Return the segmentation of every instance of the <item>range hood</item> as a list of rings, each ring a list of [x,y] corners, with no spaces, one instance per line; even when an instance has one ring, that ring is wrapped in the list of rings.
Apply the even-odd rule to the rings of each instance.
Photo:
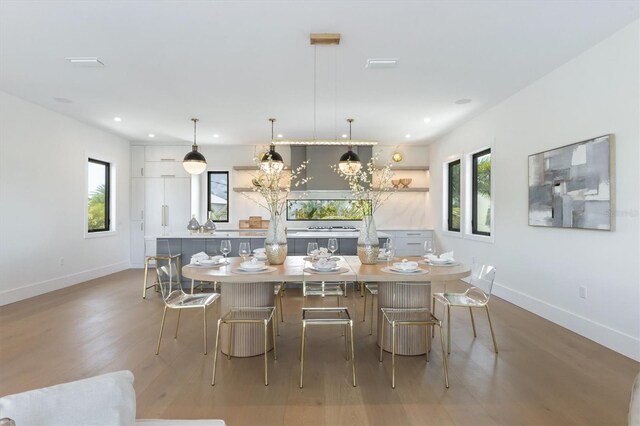
[[[304,171],[306,177],[313,177],[305,185],[296,187],[296,190],[305,191],[348,191],[349,187],[347,182],[331,168],[332,165],[337,164],[340,158],[347,150],[347,146],[308,145],[306,146],[291,146],[291,165],[294,169],[300,165],[304,160],[309,160],[309,163]],[[369,161],[372,155],[372,146],[354,146],[353,149],[359,156],[363,166]]]

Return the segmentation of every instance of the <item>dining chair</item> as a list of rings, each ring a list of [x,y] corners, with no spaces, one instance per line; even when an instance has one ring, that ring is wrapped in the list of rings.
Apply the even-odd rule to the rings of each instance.
[[[484,308],[486,311],[492,338],[495,353],[499,353],[489,311],[488,303],[490,298],[494,281],[496,270],[493,266],[485,265],[478,266],[473,265],[470,282],[470,286],[464,293],[434,293],[432,299],[432,308],[435,312],[435,305],[436,301],[440,302],[446,307],[447,323],[447,353],[451,354],[451,307],[465,307],[469,309],[474,338],[477,337],[475,322],[473,314],[473,308]]]
[[[366,319],[367,303],[367,294],[370,294],[371,303],[370,310],[370,331],[369,335],[372,335],[373,328],[374,306],[374,297],[378,295],[378,283],[370,283],[365,285],[364,301],[363,318],[364,323]]]
[[[277,360],[276,331],[276,326],[277,318],[274,317],[275,307],[233,307],[219,319],[217,325],[215,349],[213,363],[213,369],[211,386],[215,385],[217,362],[217,358],[219,350],[220,329],[222,324],[228,324],[230,328],[228,343],[227,358],[230,359],[232,355],[234,324],[249,324],[262,325],[264,334],[264,384],[268,387],[268,362],[267,358],[268,348],[268,323],[272,322],[272,332],[274,355],[274,360]]]
[[[344,295],[346,286],[346,282],[309,281],[303,279],[302,285],[303,293],[303,307],[306,307],[307,303],[307,296],[317,296],[321,297],[334,296],[338,297],[336,306],[340,306],[340,297]]]
[[[147,286],[148,277],[148,271],[150,263],[153,262],[156,268],[159,268],[159,264],[162,262],[166,262],[169,264],[174,263],[178,281],[180,278],[181,254],[172,254],[171,251],[169,241],[166,239],[157,239],[157,246],[164,248],[166,247],[166,254],[158,254],[145,257],[144,275],[143,284],[143,299],[146,299],[146,290],[149,288],[154,287],[158,290],[157,286],[158,282],[156,273],[156,277],[154,284]]]
[[[204,354],[207,355],[207,308],[220,298],[220,293],[197,294],[196,295],[185,293],[179,280],[179,275],[174,271],[171,262],[156,269],[159,285],[165,305],[161,325],[156,352],[157,356],[159,353],[167,311],[170,309],[178,311],[178,315],[174,337],[177,338],[181,313],[183,309],[202,309],[203,317]],[[174,289],[174,283],[177,283],[177,289]]]
[[[283,322],[283,313],[282,302],[283,294],[285,290],[285,283],[284,282],[280,283],[274,284],[275,310],[274,316],[275,314],[276,331],[278,336],[280,335],[279,328],[277,324],[278,320],[278,313],[280,318],[280,322]]]
[[[426,348],[426,361],[429,362],[429,354],[431,350],[431,340],[429,334],[429,327],[433,327],[438,326],[440,330],[440,338],[443,362],[443,367],[445,382],[445,387],[449,388],[447,357],[445,352],[443,331],[442,330],[442,322],[434,316],[428,308],[381,308],[383,319],[383,323],[380,330],[381,339],[379,361],[383,361],[384,332],[385,326],[384,322],[388,323],[391,327],[392,367],[392,388],[395,388],[395,363],[397,340],[397,328],[405,326],[425,326]]]

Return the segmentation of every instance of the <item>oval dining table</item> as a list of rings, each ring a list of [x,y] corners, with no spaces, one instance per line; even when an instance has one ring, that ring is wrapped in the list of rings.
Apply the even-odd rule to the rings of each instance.
[[[340,265],[345,267],[345,272],[338,275],[328,275],[310,272],[306,258],[302,256],[288,256],[283,265],[271,265],[268,272],[244,272],[237,270],[243,259],[237,258],[229,258],[229,264],[224,266],[205,267],[188,264],[182,267],[183,276],[193,280],[219,283],[221,295],[220,313],[224,314],[233,307],[266,307],[275,306],[274,284],[284,282],[300,282],[304,280],[319,280],[373,282],[378,283],[378,331],[383,324],[380,308],[386,307],[403,308],[430,307],[431,295],[431,282],[443,282],[461,279],[469,275],[471,270],[461,263],[453,266],[430,266],[421,262],[420,267],[428,272],[423,274],[401,274],[385,272],[386,261],[371,265],[362,265],[357,256],[341,256]],[[250,357],[264,353],[263,328],[244,324],[236,324],[231,355],[238,357]],[[424,354],[427,348],[425,334],[414,327],[402,327],[398,334],[397,355],[417,355]],[[225,355],[229,337],[227,327],[221,329],[221,347]],[[391,350],[390,328],[385,330],[385,342],[378,342],[386,352]],[[421,258],[407,258],[411,260],[423,261]],[[273,344],[269,338],[268,346],[270,350]]]

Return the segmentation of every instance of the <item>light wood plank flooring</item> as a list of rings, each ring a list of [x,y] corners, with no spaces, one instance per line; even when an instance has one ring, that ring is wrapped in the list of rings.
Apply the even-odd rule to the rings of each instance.
[[[598,425],[626,424],[629,391],[640,364],[497,298],[490,302],[500,354],[493,353],[486,317],[477,311],[478,338],[473,339],[468,313],[463,309],[453,310],[453,344],[449,364],[451,389],[444,389],[439,342],[436,338],[430,363],[422,357],[397,357],[397,389],[390,389],[391,358],[387,353],[383,364],[378,363],[375,336],[368,336],[369,324],[361,322],[363,299],[350,295],[346,304],[357,317],[355,329],[358,388],[350,384],[350,365],[345,360],[340,332],[329,328],[311,329],[308,335],[304,390],[298,389],[301,291],[288,290],[284,300],[285,323],[280,323],[277,361],[269,358],[270,385],[264,387],[262,357],[240,359],[220,357],[216,387],[210,387],[216,311],[211,310],[209,331],[210,353],[205,357],[202,352],[202,317],[195,312],[184,312],[177,341],[173,339],[176,314],[169,313],[160,355],[154,355],[162,311],[162,300],[151,290],[146,301],[141,298],[142,270],[129,270],[0,308],[0,396],[122,369],[134,371],[138,418],[223,418],[229,425],[288,424],[346,424],[487,425],[491,424]],[[335,303],[334,297],[318,302]],[[463,285],[454,283],[447,290]]]

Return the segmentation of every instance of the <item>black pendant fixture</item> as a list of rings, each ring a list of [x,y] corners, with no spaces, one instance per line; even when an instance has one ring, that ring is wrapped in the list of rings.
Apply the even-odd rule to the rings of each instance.
[[[352,145],[348,145],[348,151],[341,156],[338,167],[344,174],[348,175],[352,175],[357,173],[361,168],[361,164],[359,156],[352,150]],[[350,118],[346,120],[349,124],[349,140],[351,141],[352,137],[352,133],[351,129],[352,123],[355,119]]]
[[[273,144],[274,128],[274,122],[277,120],[274,118],[270,118],[269,120],[271,123],[271,142],[269,150],[262,155],[260,167],[261,170],[266,173],[277,173],[283,170],[284,166],[284,162],[282,156],[275,151],[275,145]]]
[[[194,125],[194,142],[192,146],[192,151],[188,152],[185,156],[183,160],[183,166],[188,173],[194,175],[200,174],[206,170],[207,164],[205,157],[198,151],[198,147],[196,141],[196,123],[200,120],[196,118],[192,118]]]

